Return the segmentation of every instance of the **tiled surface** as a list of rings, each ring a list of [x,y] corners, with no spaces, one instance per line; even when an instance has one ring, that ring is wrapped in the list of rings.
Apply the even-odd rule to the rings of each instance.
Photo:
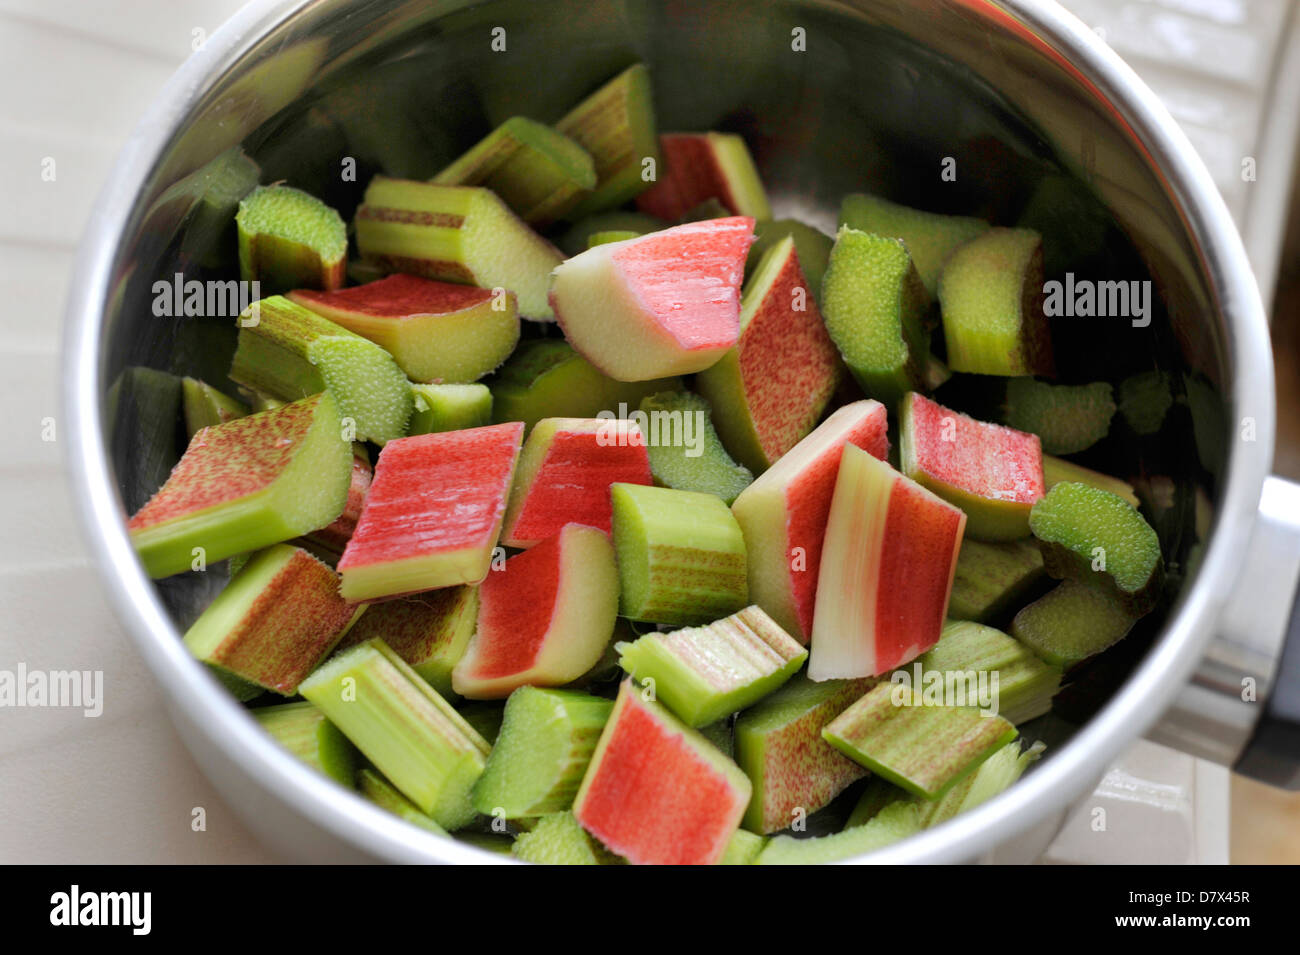
[[[0,440],[8,452],[0,468],[0,490],[11,509],[0,548],[1,668],[103,669],[106,711],[97,720],[60,710],[0,710],[0,861],[107,862],[271,861],[221,803],[171,730],[150,677],[106,607],[72,523],[59,456],[57,394],[58,331],[73,248],[116,149],[147,102],[202,32],[209,33],[237,7],[237,0],[0,0],[0,171],[6,215],[0,219],[0,354]],[[1071,0],[1070,5],[1138,68],[1164,97],[1204,155],[1240,223],[1276,213],[1239,175],[1240,159],[1257,148],[1288,0]],[[1118,861],[1143,845],[1142,861],[1155,861],[1152,836],[1161,834],[1169,861],[1226,860],[1226,773],[1141,743],[1116,766],[1093,798],[1080,803],[1047,861]],[[1107,808],[1110,827],[1101,839],[1088,824],[1096,807]],[[41,440],[47,417],[55,419],[55,441]],[[45,158],[56,161],[53,182],[41,178]],[[193,831],[195,809],[206,815],[206,831]]]

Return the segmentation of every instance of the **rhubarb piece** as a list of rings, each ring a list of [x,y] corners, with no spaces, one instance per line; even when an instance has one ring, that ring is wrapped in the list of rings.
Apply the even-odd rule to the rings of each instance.
[[[338,596],[338,576],[327,566],[302,549],[280,544],[257,553],[216,597],[185,634],[184,641],[191,653],[204,663],[283,696],[293,696],[300,683],[323,661],[364,608],[349,605]]]
[[[278,295],[257,302],[241,315],[237,346],[229,378],[252,389],[292,401],[327,390],[336,400],[341,416],[354,422],[356,436],[382,442],[404,435],[413,404],[409,384],[392,357],[378,345]]]
[[[953,621],[945,625],[940,641],[905,670],[913,675],[912,684],[925,704],[932,685],[928,673],[938,673],[940,692],[959,686],[952,678],[955,674],[987,675],[993,694],[997,714],[1016,726],[1050,711],[1052,698],[1060,687],[1062,672],[1059,666],[1046,664],[1026,646],[998,630],[971,622]],[[964,685],[967,706],[986,706],[970,690],[976,689],[977,680]]]
[[[744,828],[760,833],[770,833],[790,827],[799,812],[806,816],[829,804],[847,786],[866,775],[864,768],[839,753],[822,739],[821,729],[863,694],[871,684],[865,680],[813,682],[799,674],[776,691],[740,714],[735,723],[735,759],[752,782],[753,796],[744,817]]]
[[[578,679],[599,660],[612,635],[618,610],[619,581],[612,546],[605,531],[572,522],[538,545],[505,561],[503,568],[490,573],[480,586],[476,630],[465,653],[451,673],[454,690],[471,699],[501,698],[522,685],[556,686]]]
[[[358,759],[357,751],[348,739],[311,702],[301,701],[257,708],[250,711],[259,724],[282,746],[304,762],[349,789],[354,788]]]
[[[697,388],[715,409],[714,421],[723,442],[732,455],[757,474],[763,472],[813,429],[837,389],[841,371],[840,360],[802,271],[792,238],[785,238],[769,249],[744,287],[740,316],[740,336],[735,347],[697,376]]]
[[[637,212],[613,211],[591,215],[577,222],[558,238],[558,245],[566,256],[573,256],[591,247],[591,236],[600,233],[624,231],[642,235],[666,228],[671,223]]]
[[[931,705],[922,703],[918,693],[908,685],[885,683],[876,686],[822,729],[823,738],[838,750],[880,776],[925,799],[935,800],[1018,734],[1014,726],[1000,716],[987,716],[975,707]]]
[[[926,306],[924,289],[902,241],[842,228],[832,249],[822,285],[821,300],[827,331],[856,380],[866,393],[892,408],[907,391],[924,389],[930,361],[929,344],[922,322]]]
[[[793,241],[799,264],[805,277],[808,292],[820,301],[823,277],[827,267],[834,239],[819,230],[793,219],[758,221],[755,226],[756,238],[749,251],[746,265],[747,273],[752,273],[768,250],[789,236]]]
[[[324,551],[329,556],[328,563],[337,563],[337,557],[342,553],[356,526],[373,478],[373,472],[365,446],[358,443],[353,445],[353,452],[351,476],[346,502],[342,514],[333,522],[325,527],[311,532],[305,538],[306,543]]]
[[[716,199],[731,215],[752,217],[757,220],[771,219],[771,211],[759,174],[743,138],[735,134],[709,132],[664,134],[658,138],[662,160],[655,183],[635,198],[639,211],[670,221],[680,220],[691,210],[710,199]]]
[[[1046,570],[1052,577],[1077,579],[1113,594],[1134,614],[1141,615],[1153,607],[1159,595],[1163,574],[1163,561],[1157,534],[1136,509],[1117,495],[1080,483],[1066,482],[1055,486],[1032,510],[1030,526],[1043,551]]]
[[[464,654],[474,630],[479,604],[476,586],[462,585],[428,591],[417,596],[385,601],[372,605],[340,643],[339,653],[374,638],[380,638],[444,698],[453,695],[451,672]]]
[[[348,601],[364,601],[480,581],[487,575],[501,525],[524,426],[512,423],[465,430],[412,436],[389,442],[381,452],[361,517],[338,566],[343,578],[341,592]]]
[[[452,186],[482,186],[490,189],[524,220],[536,229],[563,217],[597,184],[596,169],[591,155],[572,139],[553,128],[520,115],[508,119],[432,179],[433,183]]]
[[[990,543],[964,538],[961,544],[948,609],[948,618],[988,624],[1002,620],[1023,603],[1025,598],[1037,589],[1046,578],[1041,550],[1033,540],[996,543]]]
[[[808,676],[815,680],[872,676],[886,672],[922,654],[939,640],[966,519],[965,514],[855,445],[844,446],[821,556]]]
[[[437,185],[377,176],[370,183],[356,215],[356,233],[359,252],[387,272],[396,272],[493,289],[508,289],[516,295],[521,317],[549,322],[553,317],[546,298],[550,272],[563,260],[560,252],[530,229],[491,191],[481,187]]]
[[[491,383],[495,422],[522,421],[529,430],[541,419],[552,417],[597,417],[601,411],[614,412],[620,417],[626,417],[626,409],[635,410],[644,397],[663,390],[681,388],[680,378],[668,378],[629,383],[617,381],[603,374],[565,342],[557,339],[536,339],[523,342]]]
[[[630,239],[636,238],[643,233],[627,230],[610,230],[591,233],[587,240],[587,248],[624,241]]]
[[[612,484],[613,527],[621,594],[619,614],[630,619],[676,625],[701,624],[741,609],[748,603],[745,544],[741,530],[725,503],[713,495],[623,483]]]
[[[485,770],[474,788],[473,805],[480,813],[509,819],[536,816],[569,810],[613,705],[612,701],[580,692],[522,686],[511,693],[506,703],[500,735],[493,748]]]
[[[740,287],[754,220],[747,217],[733,217],[677,226],[621,243],[596,246],[565,261],[553,270],[550,299],[557,320],[572,346],[603,373],[620,381],[638,381],[700,371],[711,365],[736,344],[739,335]]]
[[[715,864],[723,858],[751,796],[751,784],[743,772],[696,731],[688,728],[659,704],[646,700],[646,694],[630,680],[624,681],[575,800],[573,812],[578,822],[611,850],[635,864]]]
[[[358,787],[362,795],[369,801],[413,825],[442,836],[448,836],[446,830],[420,809],[378,773],[369,768],[363,768],[357,776]]]
[[[514,841],[512,853],[518,861],[546,865],[593,865],[610,864],[609,854],[582,828],[572,812],[553,812],[542,817],[531,831],[521,833]]]
[[[401,793],[447,831],[459,829],[475,818],[469,793],[485,767],[489,746],[453,708],[380,639],[372,639],[336,656],[315,671],[298,689],[306,699],[316,704]]]
[[[1164,372],[1156,370],[1141,373],[1122,380],[1118,385],[1117,408],[1133,432],[1139,435],[1149,435],[1158,433],[1173,402],[1169,376]]]
[[[494,370],[512,353],[519,339],[519,322],[515,293],[431,280],[413,275],[397,274],[358,286],[331,292],[296,290],[287,295],[293,302],[381,346],[389,353],[407,377],[416,382],[473,382]]]
[[[504,521],[502,540],[507,546],[527,549],[558,533],[568,523],[579,522],[609,533],[612,515],[609,488],[615,482],[649,485],[652,481],[651,467],[641,432],[632,421],[617,419],[577,418],[546,418],[537,423],[530,433],[521,454]]]
[[[1084,385],[1053,385],[1027,378],[1015,378],[1007,383],[1005,421],[1011,427],[1039,435],[1044,453],[1056,455],[1074,453],[1085,450],[1106,437],[1116,408],[1111,385],[1105,382],[1096,382]]]
[[[1044,484],[1048,491],[1058,484],[1065,482],[1074,482],[1086,484],[1115,494],[1134,506],[1139,506],[1139,498],[1132,485],[1118,478],[1095,471],[1061,458],[1045,454],[1043,460]]]
[[[645,430],[658,439],[648,441],[649,464],[656,484],[669,488],[713,494],[729,505],[754,479],[748,468],[736,463],[728,454],[713,426],[709,402],[701,396],[685,391],[665,391],[647,397],[641,401],[639,409],[646,423]],[[663,440],[666,432],[670,440]]]
[[[720,865],[750,865],[756,862],[767,841],[764,837],[743,829],[738,829],[733,835],[722,858],[719,862]]]
[[[884,460],[888,452],[886,408],[872,399],[847,404],[836,411],[737,497],[732,509],[745,537],[751,598],[786,630],[806,645],[812,634],[814,604],[824,536],[843,446],[853,444]]]
[[[939,280],[943,267],[956,249],[988,231],[989,223],[977,218],[932,213],[899,205],[869,194],[849,194],[841,201],[839,225],[863,232],[903,240],[930,300],[938,295]]]
[[[484,383],[468,384],[412,384],[414,409],[408,428],[408,435],[413,435],[461,430],[482,427],[491,423],[493,399],[490,389]]]
[[[127,523],[134,546],[150,577],[163,577],[190,570],[198,552],[210,563],[296,537],[333,522],[344,510],[350,478],[350,443],[344,440],[337,405],[327,393],[199,431],[161,489]]]
[[[247,405],[228,396],[204,382],[190,377],[184,377],[182,381],[183,410],[187,436],[192,439],[199,430],[246,416],[251,412]]]
[[[1011,625],[1011,634],[1049,664],[1067,668],[1107,649],[1127,635],[1138,617],[1118,600],[1106,592],[1075,580],[1064,580],[1046,594],[1017,613]]]
[[[279,294],[295,288],[336,289],[342,286],[346,275],[347,243],[346,226],[336,211],[307,193],[284,185],[256,188],[240,202],[236,219],[241,280],[260,282],[263,295]]]
[[[590,154],[594,162],[597,179],[596,187],[568,212],[570,218],[577,219],[620,206],[651,184],[642,175],[645,159],[659,161],[649,73],[644,65],[638,63],[619,74],[576,106],[554,125],[557,130],[575,141]]]
[[[938,289],[947,348],[947,362],[951,370],[1003,376],[1051,375],[1054,369],[1050,333],[1043,311],[1043,286],[1041,236],[1033,230],[993,228],[957,248],[944,266]]]
[[[798,838],[782,835],[770,840],[756,860],[757,865],[810,865],[837,862],[863,855],[888,846],[920,831],[919,808],[907,802],[895,802],[886,807],[865,823],[831,835],[809,838]]]
[[[251,388],[241,388],[241,393],[247,395],[251,412],[256,413],[273,410],[283,407],[290,402]]]
[[[967,514],[966,534],[975,539],[998,541],[1029,537],[1029,514],[1033,504],[1045,494],[1041,447],[1038,436],[978,420],[948,409],[918,394],[910,393],[901,401],[900,446],[901,469],[907,476],[963,510]]]
[[[688,725],[699,728],[753,704],[789,680],[807,658],[807,651],[757,606],[752,606],[703,627],[686,628],[667,633],[651,632],[630,643],[617,644],[622,668],[638,681],[653,684],[657,697]]]

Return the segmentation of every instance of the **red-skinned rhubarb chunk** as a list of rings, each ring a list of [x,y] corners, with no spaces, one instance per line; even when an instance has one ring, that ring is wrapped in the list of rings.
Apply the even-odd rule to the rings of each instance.
[[[735,134],[709,132],[664,134],[658,137],[662,159],[656,183],[636,197],[639,211],[670,221],[680,221],[693,209],[710,199],[716,199],[730,214],[751,216],[757,220],[771,219],[771,210],[754,162],[742,137]]]
[[[546,418],[534,426],[523,448],[503,527],[502,540],[509,547],[528,548],[558,533],[568,523],[577,522],[610,532],[612,511],[609,488],[615,482],[649,485],[652,481],[650,463],[643,436],[635,423],[625,419],[569,418]]]
[[[255,554],[184,635],[187,648],[200,660],[239,679],[285,696],[294,695],[298,686],[330,652],[363,609],[346,603],[338,594],[338,577],[330,568],[301,549],[281,544]]]
[[[306,535],[307,541],[336,556],[342,553],[356,526],[373,478],[373,471],[365,445],[354,444],[351,479],[343,513],[329,525]]]
[[[605,374],[620,381],[638,381],[700,371],[712,365],[736,344],[739,334],[740,287],[755,220],[748,217],[733,217],[686,224],[627,241],[597,246],[567,260],[553,271],[550,303],[567,339],[585,358]]]
[[[576,798],[573,811],[580,824],[613,851],[635,864],[716,864],[723,858],[749,801],[752,787],[744,773],[701,735],[683,724],[658,704],[647,700],[644,691],[628,679],[623,684]]]
[[[598,662],[613,634],[618,609],[619,583],[612,545],[606,532],[573,522],[563,527],[559,533],[525,552],[506,560],[502,569],[491,572],[479,587],[479,607],[476,631],[464,656],[451,672],[454,691],[472,699],[503,698],[520,685],[557,686],[576,680]]]
[[[900,442],[901,468],[906,475],[963,510],[967,516],[966,534],[976,539],[998,541],[1029,537],[1029,514],[1033,504],[1045,494],[1041,445],[1038,436],[999,425],[980,421],[948,409],[916,393],[908,393],[901,402]]]
[[[349,601],[362,601],[481,581],[487,575],[502,521],[523,433],[522,423],[509,423],[473,429],[413,436],[389,442],[381,452],[359,522],[337,567],[343,578],[341,592]]]
[[[206,564],[305,534],[333,522],[344,510],[350,478],[350,443],[344,439],[338,408],[330,394],[325,393],[199,431],[161,489],[130,519],[128,527],[137,552],[151,577],[163,577],[192,569],[199,558]]]
[[[745,536],[751,599],[805,645],[811,637],[823,541],[843,446],[852,444],[883,460],[888,453],[886,409],[879,401],[863,400],[841,407],[740,494],[731,508]]]
[[[863,450],[851,445],[844,447],[822,551],[808,675],[815,680],[877,676],[913,659],[938,642],[941,633],[967,515]]]

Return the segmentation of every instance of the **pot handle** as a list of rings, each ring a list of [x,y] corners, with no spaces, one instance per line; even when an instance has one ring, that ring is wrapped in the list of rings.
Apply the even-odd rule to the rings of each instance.
[[[1215,634],[1190,681],[1158,723],[1147,734],[1150,739],[1233,768],[1236,772],[1285,789],[1300,789],[1300,599],[1296,598],[1300,575],[1300,484],[1270,476],[1262,489],[1259,512],[1238,577],[1220,615]]]

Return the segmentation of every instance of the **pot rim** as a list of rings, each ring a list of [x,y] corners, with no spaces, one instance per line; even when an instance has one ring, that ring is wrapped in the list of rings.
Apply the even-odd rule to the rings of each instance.
[[[1155,722],[1197,664],[1237,575],[1272,458],[1274,414],[1271,353],[1263,305],[1238,232],[1204,164],[1158,98],[1094,32],[1052,0],[997,0],[988,4],[1019,22],[1084,75],[1126,122],[1157,165],[1201,253],[1208,283],[1224,316],[1226,363],[1231,375],[1231,421],[1249,411],[1255,419],[1256,442],[1235,441],[1228,456],[1214,528],[1194,586],[1182,593],[1159,640],[1111,701],[1050,758],[1006,792],[940,826],[855,861],[878,863],[940,863],[972,859],[1061,809],[1095,782],[1118,753]],[[69,436],[68,464],[76,511],[111,604],[174,709],[229,761],[244,768],[270,796],[361,852],[395,862],[490,863],[503,857],[420,831],[329,781],[277,745],[224,689],[194,662],[133,552],[115,489],[100,420],[102,320],[111,301],[113,263],[137,198],[175,129],[219,78],[235,67],[265,34],[309,5],[313,0],[253,0],[210,36],[167,82],[127,140],[98,198],[78,252],[65,318],[63,411]]]

